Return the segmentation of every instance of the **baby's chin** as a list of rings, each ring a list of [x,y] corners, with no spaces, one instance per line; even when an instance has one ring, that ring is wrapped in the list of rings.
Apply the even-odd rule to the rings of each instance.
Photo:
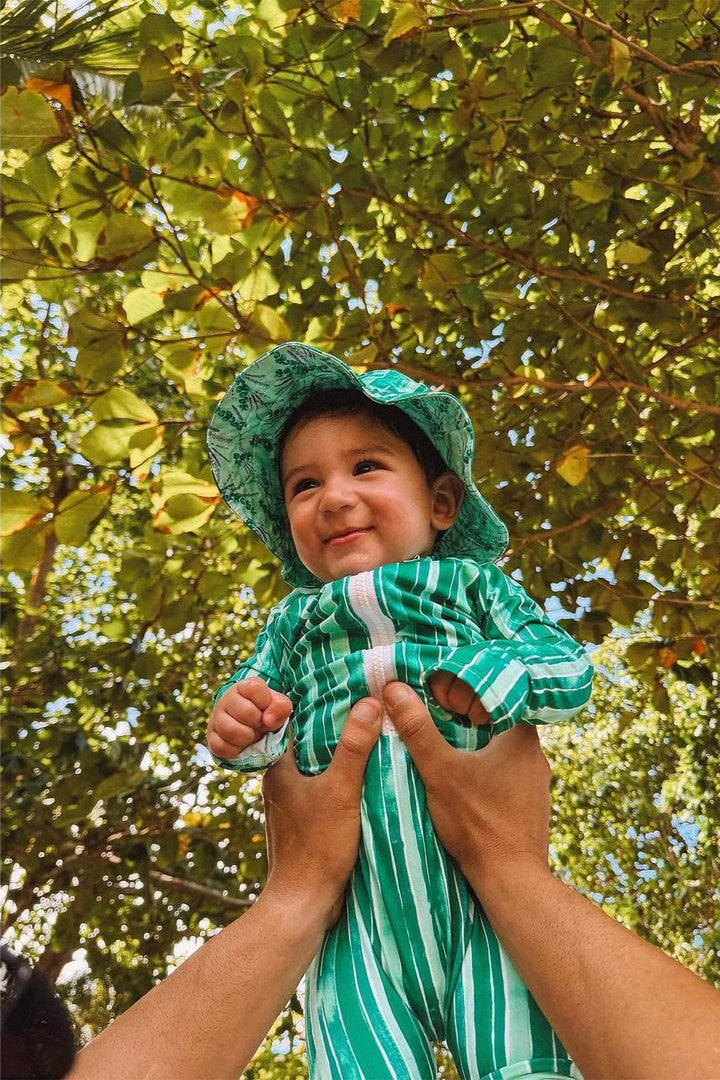
[[[324,584],[377,569],[382,566],[411,561],[415,559],[426,557],[424,553],[400,558],[390,555],[383,557],[373,557],[356,553],[342,562],[342,566],[338,565],[331,576],[325,574],[321,575],[315,571],[311,570]]]

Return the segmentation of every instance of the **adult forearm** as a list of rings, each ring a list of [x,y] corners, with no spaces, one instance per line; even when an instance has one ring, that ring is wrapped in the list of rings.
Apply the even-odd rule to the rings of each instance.
[[[486,866],[472,883],[495,930],[525,982],[587,1080],[716,1080],[720,1072],[720,1048],[719,1044],[720,998],[711,986],[606,915],[599,908],[557,879],[539,860],[525,865]]]
[[[284,898],[276,900],[268,890],[246,914],[224,929],[82,1050],[68,1080],[168,1080],[236,1080],[290,997],[322,941],[326,922],[310,904],[289,905]]]

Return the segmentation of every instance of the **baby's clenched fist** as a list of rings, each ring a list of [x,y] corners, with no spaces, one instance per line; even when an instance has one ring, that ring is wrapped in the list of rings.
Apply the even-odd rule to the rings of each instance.
[[[216,757],[231,759],[236,757],[249,746],[263,737],[267,732],[279,730],[292,713],[292,703],[288,697],[273,690],[259,677],[251,677],[234,683],[219,699],[208,722],[207,737],[208,747]]]
[[[429,687],[435,699],[442,708],[460,715],[467,716],[474,726],[480,726],[490,723],[490,717],[481,700],[467,683],[463,680],[449,672],[440,670],[433,673],[429,679]]]

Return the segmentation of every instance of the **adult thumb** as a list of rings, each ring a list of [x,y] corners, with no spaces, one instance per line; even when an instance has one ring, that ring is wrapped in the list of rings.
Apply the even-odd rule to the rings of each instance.
[[[384,702],[391,719],[398,733],[405,744],[422,778],[427,779],[429,773],[435,771],[440,763],[452,750],[436,727],[426,706],[412,688],[401,682],[391,682],[384,687],[383,694]]]
[[[379,737],[381,726],[381,707],[379,702],[371,698],[365,698],[353,705],[343,728],[331,763],[324,775],[334,778],[333,783],[338,782],[346,789],[358,794],[362,787],[364,773],[368,758]]]

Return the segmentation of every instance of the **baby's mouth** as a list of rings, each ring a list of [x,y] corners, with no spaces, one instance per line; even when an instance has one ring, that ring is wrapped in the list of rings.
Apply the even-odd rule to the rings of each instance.
[[[344,530],[332,536],[325,540],[325,544],[332,546],[340,546],[351,543],[361,536],[371,531],[371,527],[357,528]]]

